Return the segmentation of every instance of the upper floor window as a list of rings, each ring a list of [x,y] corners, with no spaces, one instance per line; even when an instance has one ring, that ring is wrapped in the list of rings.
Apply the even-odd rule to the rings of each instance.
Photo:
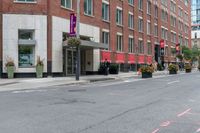
[[[134,0],[128,0],[128,2],[131,6],[132,5],[134,4]]]
[[[162,5],[163,5],[167,6],[168,2],[167,4],[168,0],[161,0]]]
[[[147,54],[150,55],[152,54],[152,45],[149,41],[147,44]]]
[[[122,44],[123,40],[122,42],[122,35],[117,35],[117,51],[120,51],[121,52],[123,48],[121,47],[123,47]]]
[[[132,29],[134,28],[134,19],[133,14],[129,13],[128,18],[128,27]]]
[[[138,5],[139,3],[138,7],[141,11],[143,8],[143,0],[138,0]]]
[[[150,35],[151,33],[151,25],[150,21],[147,21],[147,34]]]
[[[102,34],[102,43],[107,44],[109,44],[109,32],[105,31],[103,31]]]
[[[154,11],[154,15],[157,19],[158,17],[158,8],[156,4],[154,7],[155,13]]]
[[[122,25],[122,9],[118,9],[117,7],[116,14],[116,22],[117,24]]]
[[[88,15],[93,15],[93,0],[84,0],[84,13]]]
[[[139,40],[138,43],[138,52],[139,54],[143,54],[144,52],[144,45],[142,40]]]
[[[134,39],[131,37],[129,37],[128,44],[128,49],[129,53],[133,53],[134,51]]]
[[[63,6],[63,7],[71,9],[72,7],[72,0],[61,0],[61,6]]]
[[[102,4],[102,19],[105,20],[109,21],[109,4],[104,2]]]
[[[147,14],[151,14],[151,2],[148,0],[147,3]]]
[[[34,40],[35,36],[34,38],[34,30],[19,30],[18,33],[18,39],[21,40]]]
[[[138,28],[139,32],[143,32],[143,20],[144,19],[140,18],[138,20]]]

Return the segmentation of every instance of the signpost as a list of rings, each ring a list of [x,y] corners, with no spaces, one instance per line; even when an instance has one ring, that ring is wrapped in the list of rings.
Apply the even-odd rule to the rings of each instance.
[[[80,37],[80,0],[77,0],[77,15],[76,24],[77,28],[76,31],[76,36],[78,40]],[[78,82],[80,75],[80,47],[78,44],[77,49],[77,60],[76,67],[77,65],[76,70],[76,79]]]
[[[71,13],[70,16],[70,36],[75,37],[75,35],[78,40],[80,37],[80,0],[77,0],[77,12],[75,16],[75,13]],[[80,48],[79,44],[76,48],[77,53],[76,68],[76,79],[78,82],[80,75]]]

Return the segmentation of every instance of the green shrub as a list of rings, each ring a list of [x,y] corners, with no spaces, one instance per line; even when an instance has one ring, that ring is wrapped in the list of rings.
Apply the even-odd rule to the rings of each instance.
[[[185,64],[184,68],[188,70],[191,70],[192,68],[192,66],[188,63],[189,64]]]
[[[178,71],[178,66],[175,64],[169,64],[168,69],[170,71]]]
[[[146,72],[147,73],[153,73],[154,71],[154,70],[153,66],[143,66],[140,68],[142,73]]]
[[[109,73],[112,74],[118,74],[119,70],[119,68],[117,64],[111,64],[109,67]]]

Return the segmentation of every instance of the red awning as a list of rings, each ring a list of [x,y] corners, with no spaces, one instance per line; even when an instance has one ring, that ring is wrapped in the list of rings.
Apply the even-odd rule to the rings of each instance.
[[[152,64],[152,56],[147,56],[147,64]]]
[[[145,64],[144,57],[144,55],[139,55],[138,59],[138,63],[141,64]]]
[[[131,64],[135,63],[135,55],[133,54],[128,54],[128,63]]]
[[[101,51],[101,62],[105,62],[107,60],[109,62],[111,62],[111,52],[109,51]]]
[[[116,53],[116,63],[124,63],[125,61],[125,57],[124,53]]]

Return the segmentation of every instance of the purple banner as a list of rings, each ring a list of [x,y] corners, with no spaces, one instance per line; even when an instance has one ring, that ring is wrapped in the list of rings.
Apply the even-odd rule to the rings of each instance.
[[[70,16],[70,36],[76,36],[76,17],[74,13],[71,13]]]

